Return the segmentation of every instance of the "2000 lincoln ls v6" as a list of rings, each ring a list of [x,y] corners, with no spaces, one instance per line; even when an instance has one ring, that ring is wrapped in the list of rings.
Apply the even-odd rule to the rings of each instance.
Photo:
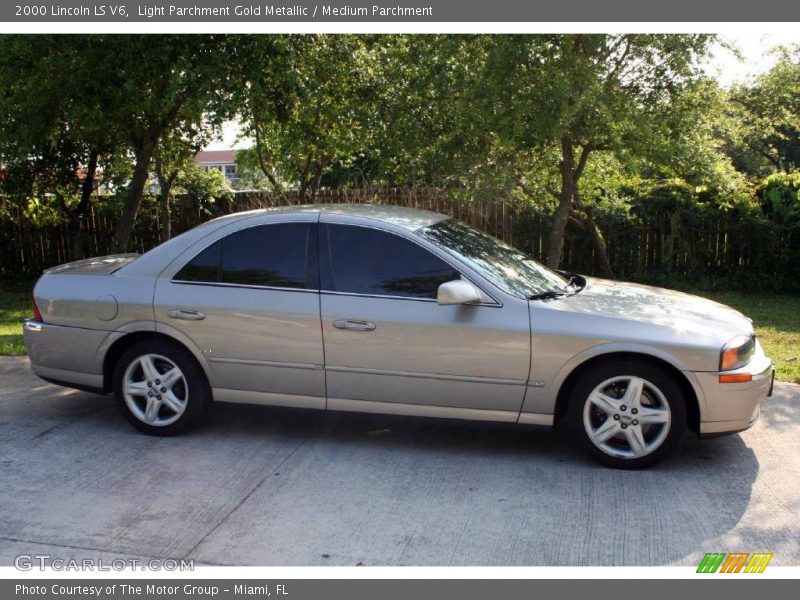
[[[773,369],[754,334],[752,322],[737,311],[708,300],[668,290],[554,272],[495,239],[439,214],[391,206],[363,205],[321,205],[262,210],[225,216],[196,227],[142,255],[118,255],[69,263],[46,271],[34,288],[34,317],[24,323],[25,342],[34,372],[48,381],[114,395],[132,425],[149,434],[176,434],[198,423],[213,401],[508,422],[546,426],[568,423],[588,452],[603,463],[618,467],[644,467],[671,452],[687,428],[703,436],[744,431],[758,418],[760,401],[771,392]]]

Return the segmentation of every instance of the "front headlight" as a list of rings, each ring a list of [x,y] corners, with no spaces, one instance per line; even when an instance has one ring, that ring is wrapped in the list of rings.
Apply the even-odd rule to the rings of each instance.
[[[722,349],[720,359],[720,371],[734,370],[745,366],[750,360],[755,351],[755,336],[738,336],[726,344]]]

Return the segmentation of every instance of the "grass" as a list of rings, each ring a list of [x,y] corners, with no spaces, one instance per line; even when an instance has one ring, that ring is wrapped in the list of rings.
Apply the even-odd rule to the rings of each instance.
[[[0,282],[0,355],[25,355],[25,350],[22,338],[22,320],[31,315],[30,300],[30,287],[16,284],[12,285]]]
[[[725,292],[708,292],[692,290],[693,293],[709,298],[736,308],[754,320],[757,334],[767,354],[773,359],[779,380],[800,383],[800,297],[767,293],[753,293],[729,291]],[[12,285],[0,283],[0,355],[25,355],[25,349],[22,341],[21,324],[22,320],[31,314],[29,295],[30,286]]]

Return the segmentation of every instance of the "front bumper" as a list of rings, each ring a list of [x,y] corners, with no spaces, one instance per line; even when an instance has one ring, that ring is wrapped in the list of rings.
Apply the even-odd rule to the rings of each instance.
[[[728,374],[746,373],[751,375],[751,381],[740,383],[719,383],[719,372],[693,372],[702,394],[700,401],[700,436],[712,436],[738,432],[750,428],[757,420],[760,413],[760,402],[771,394],[774,375],[772,360],[765,355],[761,346],[757,343],[756,352],[748,365],[737,370],[724,372]]]

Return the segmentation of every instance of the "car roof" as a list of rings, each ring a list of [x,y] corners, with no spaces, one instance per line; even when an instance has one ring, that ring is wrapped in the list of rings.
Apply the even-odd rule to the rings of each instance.
[[[413,231],[424,228],[449,218],[441,214],[425,210],[388,204],[313,204],[309,205],[294,205],[268,208],[236,213],[229,215],[243,218],[265,214],[320,213],[350,216],[386,222]]]
[[[291,205],[231,213],[203,223],[160,245],[124,266],[117,272],[121,275],[142,276],[157,276],[160,271],[186,249],[199,241],[215,229],[261,216],[278,214],[287,216],[302,214],[327,214],[381,221],[413,232],[450,218],[430,211],[393,205],[365,204],[316,204],[314,205]]]

